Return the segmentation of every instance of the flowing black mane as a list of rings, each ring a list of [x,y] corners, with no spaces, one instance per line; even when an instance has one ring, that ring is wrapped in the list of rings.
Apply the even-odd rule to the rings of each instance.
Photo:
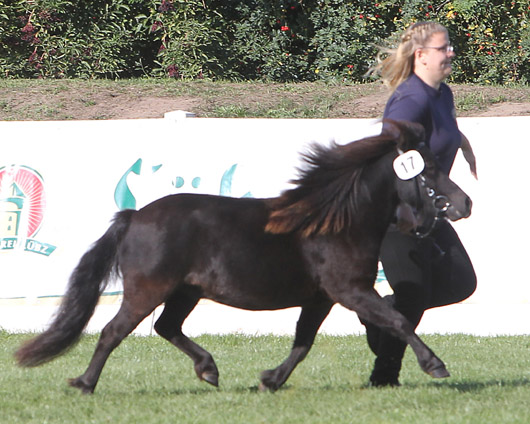
[[[291,182],[297,185],[295,188],[284,191],[279,198],[271,200],[272,211],[265,231],[273,233],[284,233],[298,231],[305,237],[315,234],[337,233],[348,227],[360,204],[369,196],[366,184],[361,177],[363,169],[367,164],[391,150],[396,144],[396,138],[388,134],[377,135],[344,145],[337,145],[334,141],[329,147],[313,144],[310,151],[302,155],[307,166],[299,170],[300,176]]]

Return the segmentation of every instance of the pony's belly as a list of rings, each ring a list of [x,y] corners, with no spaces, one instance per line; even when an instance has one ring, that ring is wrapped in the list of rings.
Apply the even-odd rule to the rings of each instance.
[[[299,299],[265,298],[255,299],[246,297],[246,298],[229,297],[229,298],[222,296],[208,296],[207,299],[232,307],[240,309],[256,311],[271,310],[278,310],[293,307],[301,306],[309,302],[309,299],[303,297],[297,298]]]
[[[243,281],[233,278],[229,278],[225,280],[208,281],[202,280],[200,284],[194,286],[200,286],[202,297],[223,304],[241,309],[252,310],[275,310],[299,306],[310,303],[320,296],[315,285],[303,280],[279,281],[265,281],[256,276],[256,278]]]
[[[262,249],[258,249],[249,244],[245,249],[239,247],[237,255],[221,251],[211,258],[206,266],[196,266],[188,272],[184,280],[186,284],[200,290],[201,297],[238,308],[252,310],[275,310],[304,305],[319,297],[319,291],[318,282],[314,279],[297,252],[289,251],[282,246],[275,246],[266,252]]]

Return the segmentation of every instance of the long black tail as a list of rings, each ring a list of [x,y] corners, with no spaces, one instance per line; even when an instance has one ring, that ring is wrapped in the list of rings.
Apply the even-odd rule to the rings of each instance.
[[[113,273],[117,273],[117,250],[122,238],[129,226],[134,210],[126,210],[116,214],[113,223],[107,231],[83,256],[70,278],[65,296],[50,326],[46,331],[22,345],[15,354],[19,365],[28,367],[36,366],[49,361],[64,353],[77,342],[93,314],[100,296],[107,285],[109,279]]]

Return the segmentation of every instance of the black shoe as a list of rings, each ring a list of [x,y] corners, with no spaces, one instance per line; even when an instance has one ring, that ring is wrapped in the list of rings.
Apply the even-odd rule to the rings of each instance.
[[[396,377],[396,379],[386,380],[376,380],[375,378],[373,381],[371,376],[369,383],[369,387],[400,387],[401,385],[398,380]]]
[[[401,359],[377,357],[374,366],[369,382],[370,386],[375,387],[398,387],[401,385],[398,379],[401,366]]]

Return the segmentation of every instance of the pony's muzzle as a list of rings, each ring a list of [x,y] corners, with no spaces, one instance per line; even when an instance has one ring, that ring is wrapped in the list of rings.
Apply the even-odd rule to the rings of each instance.
[[[472,201],[467,195],[459,202],[448,203],[448,205],[445,212],[445,216],[452,221],[456,221],[463,218],[467,218],[471,215],[472,207]]]

